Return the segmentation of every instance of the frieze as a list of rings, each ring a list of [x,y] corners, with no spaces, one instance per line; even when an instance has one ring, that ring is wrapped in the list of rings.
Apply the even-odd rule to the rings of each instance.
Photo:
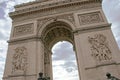
[[[80,23],[80,25],[85,25],[97,23],[101,22],[105,22],[104,21],[100,12],[101,11],[97,11],[97,12],[88,13],[80,14],[78,15]]]
[[[63,0],[58,1],[54,0],[56,1],[50,1],[46,3],[42,3],[38,2],[37,1],[25,4],[22,5],[18,5],[14,7],[18,10],[16,11],[11,13],[11,17],[13,15],[22,14],[28,12],[34,11],[40,9],[45,10],[47,8],[52,9],[50,8],[62,6],[65,7],[62,5],[68,6],[76,4],[80,3],[78,4],[82,5],[80,4],[86,5],[84,4],[89,2],[90,3],[100,3],[101,5],[101,0],[96,0],[98,1],[94,0],[96,1],[87,1],[73,0],[65,0],[61,1]],[[24,8],[20,9],[20,6],[22,7],[25,6],[29,6],[30,5],[34,5],[34,6],[26,8]],[[36,6],[35,4],[40,4]],[[66,5],[66,3],[67,3],[67,4]],[[24,11],[24,12],[23,13],[23,11]]]
[[[13,36],[21,36],[29,34],[32,34],[34,32],[34,28],[33,23],[28,24],[16,26],[14,27],[14,31]]]
[[[94,37],[90,37],[89,35],[88,40],[90,44],[91,54],[92,52],[91,56],[97,61],[101,62],[106,61],[110,61],[112,58],[112,54],[110,53],[112,53],[109,47],[108,40],[107,42],[107,37],[105,35],[101,34],[95,34]]]
[[[14,52],[16,52],[13,54],[12,67],[12,73],[19,71],[21,71],[25,72],[27,68],[27,50],[24,46],[22,47],[17,47]]]
[[[20,15],[19,13],[19,16],[14,16],[12,19],[16,21],[21,21],[35,18],[46,16],[50,15],[59,14],[65,12],[63,13],[68,12],[76,11],[84,9],[92,8],[102,6],[98,3],[90,3],[88,4],[80,5],[78,4],[67,7],[66,5],[66,7],[64,6],[65,7],[51,9],[46,10],[42,11],[38,10],[34,12],[32,12],[25,14]]]

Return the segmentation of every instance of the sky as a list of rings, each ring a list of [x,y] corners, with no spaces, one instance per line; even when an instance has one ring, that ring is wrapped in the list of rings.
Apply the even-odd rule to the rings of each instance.
[[[53,58],[53,68],[54,80],[79,80],[78,76],[77,67],[77,66],[74,53],[72,44],[68,43],[70,42],[62,41],[64,42],[59,42],[55,45],[54,46],[52,50],[53,52],[52,60]],[[12,21],[8,14],[10,12],[14,11],[14,7],[12,6],[26,2],[34,1],[32,0],[0,0],[0,80],[2,80],[2,76],[3,76],[5,62],[6,58],[7,48],[8,47],[7,40],[9,40],[10,32],[12,24],[11,21]],[[103,8],[103,10],[109,23],[112,23],[112,30],[115,38],[119,47],[120,50],[120,0],[103,0],[102,6]]]

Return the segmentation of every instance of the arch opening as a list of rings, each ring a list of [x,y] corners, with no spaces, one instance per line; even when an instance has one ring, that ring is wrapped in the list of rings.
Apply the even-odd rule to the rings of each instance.
[[[66,40],[72,43],[73,43],[73,35],[71,27],[67,24],[63,22],[60,21],[56,21],[50,24],[43,30],[42,35],[43,40],[45,45],[50,47],[48,48],[51,49],[53,45],[54,44],[59,41],[64,40]]]
[[[42,37],[44,44],[45,49],[43,50],[45,50],[44,53],[44,70],[45,76],[50,76],[51,80],[59,80],[60,79],[55,79],[57,77],[54,77],[54,79],[53,78],[53,72],[56,76],[57,74],[56,75],[53,69],[52,71],[52,68],[55,69],[54,66],[54,64],[52,67],[52,63],[53,65],[54,63],[52,59],[55,59],[53,58],[52,57],[52,53],[54,57],[54,55],[52,51],[53,46],[57,43],[61,43],[58,41],[63,41],[64,44],[64,42],[68,44],[66,45],[70,45],[69,46],[73,44],[74,47],[73,31],[71,27],[69,27],[71,26],[63,22],[59,21],[54,21],[56,22],[53,22],[46,26],[41,35],[42,35]],[[77,65],[76,61],[77,63],[75,56],[77,55],[73,53],[74,55],[74,60],[70,59],[72,60],[69,60],[65,61],[64,59],[62,60],[65,65],[66,63],[66,65],[62,67],[66,70],[63,70],[67,73],[65,74],[71,75],[72,75],[72,76],[72,77],[68,76],[69,78],[69,80],[73,80],[73,77],[77,79],[74,80],[79,80],[78,77],[78,71],[76,65]],[[71,51],[73,47],[71,46],[70,50],[71,49],[68,53],[74,52],[75,51]],[[73,73],[75,75],[73,75],[72,74],[73,71],[77,72],[75,73],[77,74]],[[69,66],[72,66],[68,68],[67,66],[71,65]],[[70,54],[66,56],[71,56]],[[68,47],[67,47],[68,49],[70,48]],[[62,75],[64,73],[63,71]],[[71,73],[71,74],[67,74],[70,73]],[[60,75],[59,73],[58,76]],[[64,77],[64,79],[63,80],[66,78]],[[63,53],[62,55],[64,55]],[[63,75],[65,76],[67,75]],[[69,42],[66,42],[67,41]],[[59,57],[58,58],[59,60]],[[72,62],[69,62],[70,61]]]
[[[65,79],[72,80],[79,80],[78,71],[77,63],[76,58],[75,52],[74,52],[72,43],[71,43],[67,41],[62,41],[62,42],[60,41],[55,44],[54,45],[51,50],[52,50],[52,54],[53,52],[52,57],[52,61],[53,75],[53,80],[67,80]]]

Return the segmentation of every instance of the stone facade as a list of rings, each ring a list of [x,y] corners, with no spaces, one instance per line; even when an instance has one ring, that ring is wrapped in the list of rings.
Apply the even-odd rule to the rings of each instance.
[[[9,43],[7,56],[5,68],[3,78],[3,80],[37,80],[38,76],[39,71],[40,72],[44,73],[44,76],[48,77],[52,80],[53,80],[52,69],[52,62],[51,58],[52,54],[51,49],[54,44],[59,41],[66,40],[72,43],[74,46],[76,54],[78,69],[80,80],[106,80],[105,76],[107,72],[113,73],[116,77],[120,78],[119,73],[120,75],[120,57],[119,50],[112,33],[110,26],[111,26],[107,21],[102,10],[101,4],[102,0],[38,0],[29,3],[25,3],[20,5],[15,6],[15,12],[10,13],[10,15],[13,20],[13,24],[10,38]]]

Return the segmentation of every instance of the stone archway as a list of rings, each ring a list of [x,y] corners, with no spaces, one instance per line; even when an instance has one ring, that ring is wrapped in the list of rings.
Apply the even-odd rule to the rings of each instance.
[[[47,25],[44,29],[41,35],[45,45],[49,46],[49,50],[53,45],[53,44],[61,40],[67,40],[71,42],[72,43],[74,43],[74,38],[73,31],[71,27],[71,26],[64,22],[60,21],[56,21],[54,22],[53,22]]]
[[[120,57],[120,52],[118,47],[113,36],[110,26],[111,26],[108,22],[103,12],[101,4],[102,4],[102,0],[45,0],[47,1],[41,0],[43,1],[39,0],[32,2],[19,5],[15,7],[15,12],[10,13],[10,17],[12,18],[13,22],[9,43],[8,48],[6,63],[3,78],[3,80],[37,80],[39,72],[43,72],[45,77],[46,76],[50,76],[52,80],[52,67],[51,54],[52,54],[50,50],[51,48],[57,41],[64,40],[70,41],[74,46],[74,48],[76,52],[78,67],[79,75],[81,79],[79,80],[106,80],[105,76],[107,72],[113,73],[116,77],[120,78]]]
[[[64,41],[62,40],[68,41],[72,43],[74,46],[74,38],[73,31],[69,24],[66,23],[61,21],[53,21],[53,22],[47,25],[44,29],[42,33],[42,38],[44,45],[45,49],[44,50],[45,54],[44,52],[44,72],[45,76],[50,76],[51,80],[53,76],[51,75],[53,75],[52,72],[52,58],[51,60],[52,56],[52,53],[50,52],[52,47],[53,47],[53,45],[59,41]]]

